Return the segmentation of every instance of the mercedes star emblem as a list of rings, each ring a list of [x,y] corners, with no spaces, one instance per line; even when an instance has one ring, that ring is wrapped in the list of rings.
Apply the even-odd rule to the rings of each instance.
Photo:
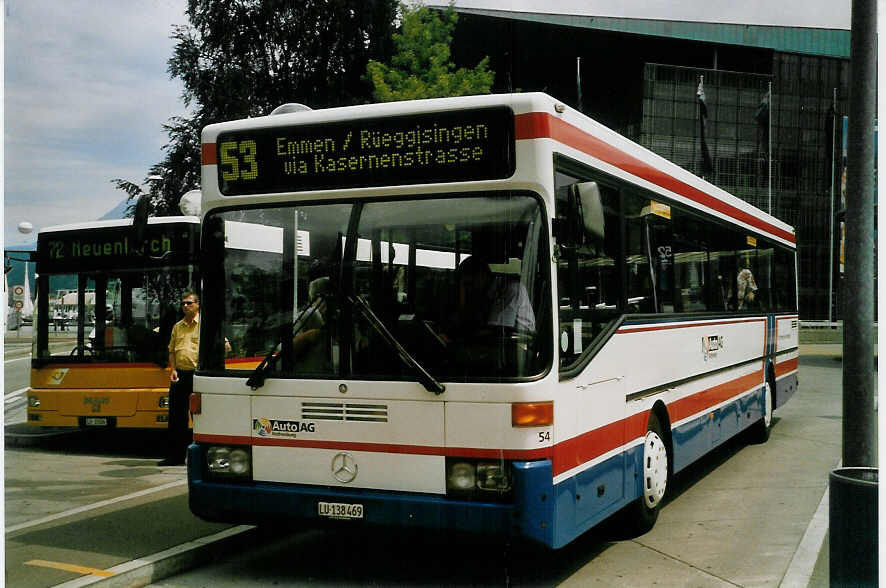
[[[335,479],[344,484],[351,482],[356,478],[358,471],[358,467],[353,456],[347,453],[338,453],[332,458],[331,470]]]

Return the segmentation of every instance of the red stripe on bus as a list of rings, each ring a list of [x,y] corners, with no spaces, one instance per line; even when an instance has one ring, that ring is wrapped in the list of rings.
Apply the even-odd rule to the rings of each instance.
[[[559,443],[554,446],[553,467],[553,476],[557,475],[595,459],[612,450],[621,447],[625,444],[626,420],[623,419]]]
[[[255,356],[254,357],[232,358],[225,358],[225,364],[251,363],[260,363],[265,357]]]
[[[798,370],[798,358],[794,358],[780,362],[775,363],[775,374],[777,378],[787,373],[793,372]]]
[[[621,169],[631,174],[728,216],[781,238],[791,243],[796,243],[795,235],[720,200],[700,190],[607,143],[548,113],[534,112],[515,116],[515,135],[518,140],[545,138],[553,139]]]
[[[668,405],[671,422],[673,423],[711,409],[715,406],[742,394],[755,387],[761,387],[763,382],[763,369],[713,387],[698,393],[676,401]]]
[[[608,453],[623,447],[630,441],[645,436],[649,412],[641,412],[545,448],[523,450],[519,449],[496,449],[429,446],[377,443],[289,439],[194,433],[194,441],[206,443],[338,450],[360,451],[382,453],[494,459],[525,460],[551,458],[554,477]],[[670,419],[672,423],[704,412],[761,384],[764,373],[760,370],[676,401],[668,405]]]
[[[629,328],[621,328],[616,331],[617,334],[622,334],[662,330],[704,327],[728,324],[735,324],[751,322],[764,322],[766,319],[761,318],[757,319],[748,319],[699,323],[677,324],[667,324],[644,327]]]
[[[451,457],[465,457],[499,459],[540,459],[552,456],[552,447],[531,450],[467,448],[357,442],[306,440],[206,434],[197,433],[193,436],[195,441],[210,443],[261,446],[359,451],[381,453],[420,455],[431,455]]]
[[[201,161],[201,165],[217,165],[216,147],[216,143],[203,143],[202,146]]]

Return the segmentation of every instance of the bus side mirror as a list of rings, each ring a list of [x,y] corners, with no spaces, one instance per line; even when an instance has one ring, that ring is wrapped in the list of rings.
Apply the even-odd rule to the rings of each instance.
[[[583,232],[594,241],[603,241],[605,236],[603,207],[599,187],[596,182],[583,182],[570,186],[570,197],[580,215]]]
[[[133,228],[135,237],[136,247],[142,246],[148,222],[150,203],[150,198],[148,194],[142,194],[138,199],[136,203],[133,215]]]

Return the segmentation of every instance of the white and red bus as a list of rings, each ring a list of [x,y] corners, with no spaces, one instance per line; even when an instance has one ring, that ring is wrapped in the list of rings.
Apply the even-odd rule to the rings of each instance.
[[[652,527],[673,475],[739,432],[762,441],[768,438],[773,412],[797,390],[798,332],[795,231],[788,225],[678,167],[543,93],[436,99],[295,112],[211,125],[202,131],[203,291],[200,362],[191,404],[195,438],[187,453],[191,511],[207,520],[256,523],[291,518],[302,522],[464,530],[521,538],[558,548],[619,510],[641,532]]]

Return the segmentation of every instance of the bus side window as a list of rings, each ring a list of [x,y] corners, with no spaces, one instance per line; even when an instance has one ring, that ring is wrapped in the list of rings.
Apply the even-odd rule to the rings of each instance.
[[[629,313],[655,313],[657,309],[655,293],[653,289],[652,272],[652,265],[649,258],[650,248],[648,225],[643,214],[644,207],[650,202],[632,194],[626,194],[624,200],[624,211],[626,222],[625,260],[627,277],[627,300]]]
[[[795,274],[794,267],[794,253],[781,247],[776,247],[774,252],[775,266],[774,273],[773,298],[774,310],[781,312],[793,312],[796,308],[795,289],[796,285],[794,279]]]
[[[581,210],[576,191],[569,188],[581,182],[579,178],[563,173],[556,173],[556,228],[558,319],[559,326],[560,366],[564,367],[573,364],[583,352],[590,347],[606,325],[621,313],[619,275],[617,263],[620,236],[618,217],[619,204],[618,191],[601,184],[597,184],[603,213],[603,230],[587,230],[581,218]]]
[[[773,248],[759,248],[757,258],[757,272],[755,276],[758,288],[756,299],[759,310],[766,312],[773,310],[773,281],[772,276],[773,252]]]
[[[740,270],[739,265],[740,250],[742,246],[742,235],[736,231],[723,227],[718,227],[710,236],[710,249],[709,254],[711,258],[712,271],[715,275],[714,295],[718,298],[716,304],[712,309],[734,311],[738,309],[737,277]]]
[[[677,312],[694,312],[712,310],[710,304],[712,285],[709,279],[710,274],[709,267],[710,263],[705,226],[694,216],[679,210],[673,210],[672,215],[674,225],[673,246],[675,289],[674,305]]]

